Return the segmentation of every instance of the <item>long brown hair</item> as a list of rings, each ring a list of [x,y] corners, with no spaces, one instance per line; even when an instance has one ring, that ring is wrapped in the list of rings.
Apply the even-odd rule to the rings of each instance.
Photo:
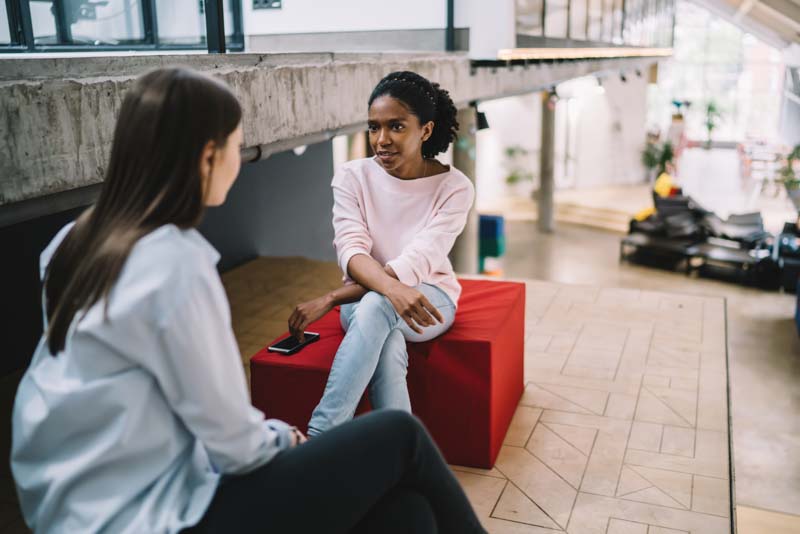
[[[55,355],[64,348],[69,327],[76,315],[109,295],[135,243],[142,237],[160,226],[171,223],[181,228],[197,226],[204,212],[204,187],[200,173],[200,161],[204,147],[210,140],[222,147],[241,121],[241,108],[233,93],[222,83],[192,70],[181,68],[167,68],[152,71],[139,78],[125,96],[116,125],[107,173],[97,202],[80,216],[50,261],[45,278],[46,311],[48,320],[47,340],[51,354]]]

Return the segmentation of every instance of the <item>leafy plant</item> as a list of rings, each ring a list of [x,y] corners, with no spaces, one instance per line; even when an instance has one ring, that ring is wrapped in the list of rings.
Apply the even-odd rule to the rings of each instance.
[[[533,181],[534,175],[526,164],[526,160],[529,153],[527,149],[519,145],[514,145],[505,148],[506,161],[506,166],[508,173],[505,180],[509,184],[515,184],[524,181]]]
[[[800,189],[800,178],[794,168],[796,161],[800,162],[800,144],[797,144],[787,156],[786,161],[786,165],[779,170],[779,175],[783,182],[787,190],[793,190]]]
[[[662,143],[654,142],[648,142],[645,147],[642,153],[642,164],[650,171],[655,170],[658,176],[665,171],[668,164],[673,163],[674,157],[674,150],[671,141],[666,141]]]
[[[652,170],[656,168],[658,164],[660,157],[660,150],[659,143],[655,142],[648,142],[645,147],[642,153],[642,163],[648,170]]]
[[[662,146],[661,154],[659,160],[658,164],[659,164],[658,170],[659,174],[667,170],[667,165],[673,163],[675,154],[672,143],[669,141],[665,141]]]
[[[708,134],[706,145],[707,149],[711,148],[712,136],[712,132],[718,126],[718,122],[722,117],[722,112],[719,108],[714,100],[709,100],[706,105],[706,117],[705,124]]]

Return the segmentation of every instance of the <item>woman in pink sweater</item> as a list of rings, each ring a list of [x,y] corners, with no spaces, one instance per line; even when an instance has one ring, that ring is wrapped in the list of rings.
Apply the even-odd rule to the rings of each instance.
[[[352,418],[362,393],[367,388],[374,409],[391,408],[411,411],[406,381],[407,357],[406,342],[427,341],[442,334],[452,325],[461,289],[447,255],[464,227],[474,196],[473,184],[463,173],[434,159],[447,149],[457,132],[456,109],[447,91],[414,72],[393,72],[380,81],[369,98],[368,122],[369,142],[376,157],[348,162],[339,169],[332,181],[334,195],[333,222],[338,262],[344,274],[344,287],[296,307],[288,322],[293,336],[302,338],[304,327],[341,304],[341,321],[346,334],[336,354],[323,397],[312,415],[308,432],[311,437]]]

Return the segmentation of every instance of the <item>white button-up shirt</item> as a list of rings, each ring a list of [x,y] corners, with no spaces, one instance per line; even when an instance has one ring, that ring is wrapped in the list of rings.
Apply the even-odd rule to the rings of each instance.
[[[289,427],[279,420],[264,421],[264,415],[250,404],[239,353],[231,327],[229,305],[215,267],[220,255],[197,231],[166,225],[141,238],[132,250],[109,298],[108,318],[104,318],[104,300],[93,306],[82,320],[72,322],[63,351],[53,358],[43,336],[19,387],[13,411],[12,468],[24,517],[32,530],[44,532],[174,532],[198,522],[211,502],[221,474],[247,472],[265,463],[290,443]],[[65,227],[41,255],[42,273],[70,226]]]

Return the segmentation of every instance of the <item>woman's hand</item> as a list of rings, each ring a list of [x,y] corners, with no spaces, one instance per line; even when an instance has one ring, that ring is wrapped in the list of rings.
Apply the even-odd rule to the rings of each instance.
[[[294,447],[302,444],[307,442],[307,437],[300,431],[296,427],[292,427],[291,432],[291,442],[292,440],[291,446]]]
[[[444,319],[438,309],[432,305],[423,293],[400,282],[396,282],[385,292],[385,296],[389,299],[399,316],[404,319],[410,328],[419,334],[423,333],[422,327],[433,326],[436,319],[440,323],[444,323]]]
[[[291,335],[300,342],[304,342],[304,329],[311,323],[321,318],[327,313],[333,309],[334,302],[330,295],[326,295],[310,301],[299,304],[295,309],[289,318],[288,324]]]

